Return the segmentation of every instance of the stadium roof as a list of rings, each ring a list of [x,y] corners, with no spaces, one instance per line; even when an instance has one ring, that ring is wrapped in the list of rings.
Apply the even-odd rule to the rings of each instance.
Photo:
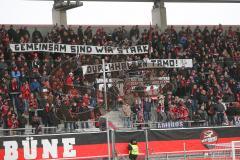
[[[164,0],[164,2],[168,2],[181,3],[240,3],[240,0]],[[84,1],[86,2],[90,1],[101,2],[153,2],[156,0],[82,0],[84,3]],[[53,0],[36,0],[39,1],[55,1]],[[69,1],[73,1],[75,0],[71,0]]]

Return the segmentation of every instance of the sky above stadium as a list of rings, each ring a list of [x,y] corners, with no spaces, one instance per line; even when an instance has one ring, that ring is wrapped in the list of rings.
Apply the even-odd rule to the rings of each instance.
[[[103,24],[106,25],[136,25],[134,24],[142,25],[146,25],[150,24],[151,20],[151,12],[153,3],[122,3],[114,2],[110,3],[96,2],[84,2],[84,5],[81,7],[67,11],[68,20],[68,24],[95,25]],[[226,25],[240,25],[240,4],[212,4],[200,3],[202,4],[194,3],[166,3],[168,24],[171,25],[192,25],[199,24],[206,25],[204,24],[213,25],[221,24]],[[0,0],[0,24],[52,24],[52,6],[53,2],[14,0]]]

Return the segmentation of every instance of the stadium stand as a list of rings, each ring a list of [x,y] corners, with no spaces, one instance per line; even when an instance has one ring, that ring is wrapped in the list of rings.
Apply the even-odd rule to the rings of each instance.
[[[131,72],[112,72],[107,78],[128,78],[132,76],[149,77],[170,77],[170,82],[163,87],[159,87],[152,95],[147,90],[147,84],[139,86],[129,92],[124,88],[122,92],[115,83],[107,88],[108,92],[108,110],[116,110],[123,111],[124,127],[131,127],[130,123],[182,121],[205,121],[209,125],[232,125],[236,123],[233,117],[240,114],[239,106],[240,100],[240,30],[230,27],[225,29],[220,25],[208,30],[208,27],[183,27],[177,31],[172,25],[162,32],[156,26],[149,26],[142,30],[137,25],[128,30],[124,26],[115,28],[111,33],[100,27],[93,31],[91,25],[85,28],[80,26],[76,29],[69,26],[54,26],[44,35],[36,27],[31,35],[27,27],[19,27],[14,26],[6,27],[2,25],[0,29],[0,91],[1,125],[5,129],[23,128],[27,125],[38,126],[42,123],[47,127],[57,126],[61,121],[69,122],[72,130],[81,127],[88,127],[88,119],[98,120],[103,113],[104,105],[103,100],[104,95],[102,90],[96,83],[96,78],[102,78],[102,74],[83,75],[80,65],[101,64],[101,58],[107,63],[138,60],[157,59],[193,59],[193,68],[155,69],[138,70],[133,68]],[[127,48],[133,45],[150,45],[149,53],[142,55],[82,55],[78,57],[69,54],[36,52],[30,53],[13,53],[9,47],[9,43],[51,43],[74,44],[100,46],[110,46]],[[79,126],[74,122],[79,120],[83,123]]]

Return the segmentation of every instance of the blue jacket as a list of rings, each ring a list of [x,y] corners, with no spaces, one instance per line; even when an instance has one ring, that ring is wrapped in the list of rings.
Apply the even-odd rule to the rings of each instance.
[[[36,82],[32,82],[30,85],[30,87],[31,91],[35,91],[40,92],[41,88],[41,86],[39,82],[38,81]]]

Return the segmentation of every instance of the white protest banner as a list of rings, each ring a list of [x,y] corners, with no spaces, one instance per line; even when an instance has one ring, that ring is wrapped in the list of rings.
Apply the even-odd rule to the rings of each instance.
[[[119,78],[106,78],[106,83],[115,83],[124,82],[124,80]],[[97,84],[103,84],[104,83],[104,79],[100,78],[97,78],[96,81]]]
[[[148,84],[155,85],[165,85],[165,84],[170,82],[170,77],[151,77],[150,79],[138,78],[129,78],[126,84],[128,85],[135,86]]]
[[[71,45],[67,44],[49,43],[22,43],[20,44],[10,44],[10,49],[14,52],[44,52],[61,53],[80,54],[93,54],[97,55],[120,54],[141,54],[148,53],[148,45],[145,45],[131,46],[127,48],[118,47],[106,46],[100,46],[80,45]]]
[[[193,68],[192,59],[150,59],[146,61],[141,60],[137,61],[120,62],[112,63],[106,63],[105,66],[105,71],[107,72],[111,72],[124,70],[137,69],[159,68]],[[101,65],[85,65],[87,66],[82,66],[83,74],[89,74],[102,73],[103,71],[103,66]]]

